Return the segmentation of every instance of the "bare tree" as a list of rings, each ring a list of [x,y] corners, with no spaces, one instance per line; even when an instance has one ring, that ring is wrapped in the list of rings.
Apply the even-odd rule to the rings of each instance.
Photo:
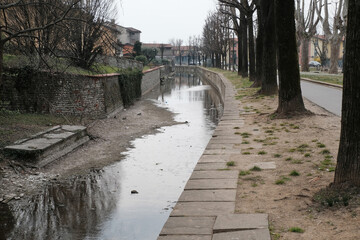
[[[170,40],[171,45],[175,47],[174,50],[175,54],[179,56],[180,66],[182,65],[182,48],[183,40],[181,39],[174,39]]]
[[[344,4],[344,0],[340,0],[336,3],[335,14],[333,19],[332,27],[329,22],[330,18],[329,13],[329,4],[328,0],[319,0],[316,6],[316,10],[322,24],[323,30],[325,34],[326,41],[330,44],[331,51],[330,62],[330,68],[329,73],[338,73],[338,63],[340,51],[340,45],[345,33],[345,29],[344,22],[342,16],[342,12]],[[321,6],[324,6],[324,16],[321,15]]]
[[[80,0],[58,1],[40,1],[18,0],[16,1],[3,1],[0,4],[0,9],[1,13],[0,18],[0,85],[2,84],[3,62],[3,57],[5,44],[15,39],[26,39],[30,40],[39,39],[34,33],[48,29],[58,24],[66,19],[70,12]],[[46,9],[55,17],[38,22],[34,21],[29,21],[31,14],[38,6],[47,7]],[[10,16],[18,15],[22,12],[26,14],[19,17],[24,20],[24,24],[15,24],[14,20],[18,21],[20,19],[14,19]],[[41,18],[45,16],[37,16]]]
[[[359,58],[360,52],[360,33],[359,29],[360,21],[360,1],[352,0],[348,0],[348,17],[346,39],[346,48],[345,53],[346,59],[344,67],[344,82],[342,108],[341,131],[339,149],[337,159],[337,164],[335,172],[334,185],[340,187],[360,187],[360,103],[359,95],[360,89],[360,74],[359,70],[360,66],[360,62]]]
[[[302,55],[301,56],[301,70],[307,72],[309,71],[309,58],[308,54],[309,50],[309,46],[311,39],[316,33],[317,25],[320,19],[321,11],[322,7],[321,4],[318,8],[318,13],[316,16],[316,0],[310,0],[308,7],[307,14],[305,14],[305,0],[296,0],[295,21],[296,19],[296,31],[298,39],[300,43],[301,51]]]
[[[106,28],[104,27],[106,20],[112,18],[113,14],[112,10],[113,2],[112,0],[94,0],[90,1],[86,0],[82,0],[77,4],[78,10],[72,14],[74,20],[68,22],[69,33],[66,39],[67,43],[65,47],[67,57],[76,65],[83,68],[88,69],[92,66],[95,61],[97,56],[103,52],[103,48],[107,45],[111,47],[113,39],[106,37],[107,33]]]
[[[260,92],[262,94],[269,95],[276,94],[278,90],[277,85],[276,60],[276,38],[274,33],[275,31],[275,23],[274,2],[273,0],[269,1],[270,0],[261,0],[261,22],[263,30],[263,50],[262,63],[263,67],[262,71],[261,82],[262,82]]]
[[[275,0],[276,31],[277,41],[278,64],[279,80],[279,104],[276,113],[283,116],[291,115],[295,113],[300,114],[306,112],[302,97],[300,82],[300,78],[298,58],[294,13],[295,11],[294,0]]]

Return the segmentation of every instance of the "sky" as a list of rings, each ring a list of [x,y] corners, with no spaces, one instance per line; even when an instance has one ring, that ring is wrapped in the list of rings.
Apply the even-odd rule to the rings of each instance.
[[[190,36],[201,36],[204,23],[207,16],[210,11],[215,11],[217,0],[121,0],[121,3],[117,3],[117,13],[116,23],[122,26],[135,28],[141,31],[141,42],[146,43],[169,43],[169,39],[182,39],[186,44]]]

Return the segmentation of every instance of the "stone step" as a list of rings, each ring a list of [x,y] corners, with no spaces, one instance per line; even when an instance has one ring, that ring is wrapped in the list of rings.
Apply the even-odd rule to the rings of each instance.
[[[63,126],[56,126],[47,130],[34,135],[29,138],[20,140],[11,145],[4,148],[5,153],[9,156],[17,160],[24,161],[28,165],[36,167],[42,167],[61,157],[75,149],[77,147],[89,141],[90,139],[87,133],[87,127],[81,126],[61,125]]]

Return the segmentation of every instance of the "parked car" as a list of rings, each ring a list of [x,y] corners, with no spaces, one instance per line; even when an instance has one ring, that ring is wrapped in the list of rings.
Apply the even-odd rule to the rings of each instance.
[[[320,67],[321,65],[322,64],[316,61],[310,61],[309,63],[309,67]]]

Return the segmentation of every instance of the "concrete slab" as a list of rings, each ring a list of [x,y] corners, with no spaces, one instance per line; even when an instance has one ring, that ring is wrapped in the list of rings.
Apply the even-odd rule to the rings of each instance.
[[[233,154],[237,154],[242,152],[238,149],[208,149],[206,150],[205,150],[203,154],[208,155],[216,155]]]
[[[191,180],[198,179],[238,179],[238,177],[239,171],[233,170],[226,170],[221,171],[217,170],[219,171],[194,171],[190,178]]]
[[[212,238],[212,236],[210,235],[169,235],[167,236],[159,236],[157,240],[211,240]]]
[[[198,171],[215,170],[219,170],[227,168],[226,163],[224,162],[222,163],[198,163],[195,167],[194,171]]]
[[[275,162],[256,162],[258,163],[253,163],[248,165],[247,169],[250,169],[254,167],[255,166],[257,166],[264,170],[271,170],[276,169],[276,166]]]
[[[8,146],[4,149],[10,150],[21,151],[25,151],[29,152],[43,150],[49,147],[54,144],[58,143],[59,142],[63,140],[61,139],[55,139],[39,138],[35,138],[37,139],[32,139],[28,141],[22,143],[18,145],[14,145]]]
[[[231,155],[202,155],[198,162],[199,163],[216,163],[214,162],[221,163],[228,162]]]
[[[53,139],[64,139],[69,137],[75,134],[76,133],[70,132],[64,132],[62,133],[54,133],[44,134],[43,136],[44,138]]]
[[[160,234],[160,236],[165,235],[211,235],[213,230],[212,229],[213,226],[215,221],[215,217],[170,217],[165,224]]]
[[[76,126],[66,125],[62,125],[61,128],[66,131],[76,132],[78,131],[82,131],[86,129],[86,127],[82,126]]]
[[[197,180],[189,180],[185,186],[185,190],[203,190],[208,189],[206,190],[219,189],[236,189],[237,187],[237,179],[199,179]]]
[[[268,229],[268,215],[266,214],[231,214],[229,215],[222,215],[218,216],[215,222],[213,230],[215,234],[216,233],[218,232],[247,230],[254,229]]]
[[[231,143],[231,144],[213,143],[209,142],[209,143],[206,148],[206,149],[210,150],[208,149],[230,149],[230,150],[234,149],[235,145],[236,144]]]
[[[236,189],[232,189],[234,190],[192,190],[184,191],[180,197],[178,202],[233,202],[235,201],[236,193]]]
[[[255,230],[249,230],[232,232],[220,233],[214,234],[212,240],[271,240],[270,234],[268,229],[257,229]]]
[[[217,216],[223,214],[229,214],[234,213],[235,207],[235,202],[178,202],[174,208],[170,216],[174,217],[185,216]]]

